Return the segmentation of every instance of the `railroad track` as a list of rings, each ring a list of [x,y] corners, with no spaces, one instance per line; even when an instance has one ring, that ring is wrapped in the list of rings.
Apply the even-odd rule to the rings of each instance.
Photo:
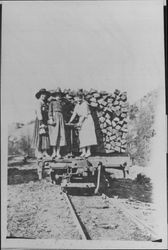
[[[67,192],[63,192],[64,199],[65,199],[67,203],[69,208],[75,224],[80,235],[81,239],[85,240],[89,240],[91,239],[87,231],[87,230],[82,222],[82,221],[78,215],[76,210],[74,206],[70,197]]]
[[[153,228],[148,225],[147,224],[146,222],[140,219],[136,216],[136,214],[131,211],[131,213],[129,210],[124,204],[119,201],[121,200],[109,198],[107,195],[103,194],[102,194],[104,198],[105,199],[109,202],[111,206],[114,206],[114,204],[121,208],[124,212],[126,216],[130,218],[139,228],[143,230],[144,229],[148,231],[150,233],[153,240],[153,241],[157,241],[159,240],[160,242],[160,237],[153,229]]]
[[[139,229],[143,231],[144,230],[150,234],[151,236],[151,240],[154,241],[160,240],[160,238],[150,226],[146,224],[146,222],[139,219],[136,215],[129,211],[127,207],[122,204],[119,199],[109,198],[107,195],[103,194],[102,195],[102,196],[97,197],[105,206],[103,207],[107,208],[107,207],[113,210],[114,206],[116,206],[121,209],[124,215],[132,221],[132,223],[136,225]],[[72,198],[67,192],[64,192],[62,193],[69,209],[70,209],[71,215],[78,231],[80,235],[80,238],[84,240],[92,240],[92,235],[90,235],[88,228],[82,220],[81,216],[79,216],[79,212],[77,208],[76,207],[75,203]],[[108,229],[107,225],[105,226],[102,221],[101,227],[103,224],[104,226],[103,228],[107,228]],[[115,228],[114,226],[113,230]],[[108,207],[107,205],[108,203]]]

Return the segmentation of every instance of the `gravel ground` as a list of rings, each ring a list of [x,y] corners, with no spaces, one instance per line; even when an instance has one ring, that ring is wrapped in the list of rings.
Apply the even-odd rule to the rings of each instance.
[[[156,213],[157,211],[153,203],[148,203],[137,201],[131,200],[133,201],[131,201],[127,199],[124,200],[120,199],[120,202],[125,205],[127,209],[128,207],[128,210],[133,212],[139,219],[143,221],[156,232],[157,232],[158,224],[157,226],[158,221],[156,219]]]
[[[70,211],[67,208],[67,206],[60,192],[59,187],[55,186],[50,183],[44,180],[40,182],[30,182],[26,184],[12,185],[8,186],[8,221],[7,219],[8,227],[8,236],[11,237],[31,238],[46,239],[50,238],[61,239],[80,239],[80,235],[78,233],[71,217]]]
[[[73,221],[65,200],[60,192],[60,187],[52,184],[46,179],[39,182],[36,169],[36,163],[31,162],[26,165],[17,165],[17,163],[13,164],[8,170],[8,194],[7,221],[8,237],[30,238],[37,239],[47,239],[51,238],[58,239],[80,239],[80,236]],[[81,191],[81,193],[71,195],[72,200],[74,203],[78,213],[88,232],[91,239],[95,240],[99,239],[118,240],[125,240],[148,241],[152,239],[150,235],[146,230],[141,230],[127,217],[121,209],[114,205],[109,207],[101,198],[100,196],[94,196],[84,195]],[[107,195],[110,197],[116,196],[128,207],[130,211],[134,211],[138,217],[144,219],[149,226],[154,227],[153,223],[154,221],[153,216],[155,209],[151,201],[152,188],[150,183],[141,184],[129,179],[112,179],[110,182],[110,187],[107,191]]]
[[[81,217],[82,221],[87,229],[91,239],[95,240],[99,239],[100,240],[108,239],[109,240],[130,240],[143,241],[147,241],[151,240],[151,236],[148,232],[144,230],[140,230],[129,218],[127,218],[122,210],[116,206],[110,206],[102,201],[101,197],[85,197],[71,196],[71,198],[80,217]]]

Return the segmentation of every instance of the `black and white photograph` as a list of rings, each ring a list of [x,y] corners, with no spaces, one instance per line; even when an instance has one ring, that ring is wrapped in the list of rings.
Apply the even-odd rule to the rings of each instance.
[[[165,73],[164,9],[166,4],[164,0],[82,1],[1,1],[1,111],[2,115],[1,130],[1,170],[2,196],[1,208],[2,248],[74,249],[167,249],[167,182],[166,163],[167,139]]]

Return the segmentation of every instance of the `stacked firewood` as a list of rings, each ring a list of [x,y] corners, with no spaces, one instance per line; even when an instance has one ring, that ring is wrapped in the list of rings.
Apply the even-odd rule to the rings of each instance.
[[[116,89],[114,93],[110,93],[103,91],[98,92],[97,90],[92,89],[89,91],[83,91],[85,98],[88,102],[90,106],[95,125],[96,132],[98,140],[98,144],[97,151],[109,153],[116,152],[122,153],[126,152],[127,146],[127,139],[126,141],[128,131],[127,124],[127,117],[128,109],[127,94],[126,92],[122,92]],[[69,90],[63,91],[65,97],[74,105],[75,103],[75,99],[77,92]]]

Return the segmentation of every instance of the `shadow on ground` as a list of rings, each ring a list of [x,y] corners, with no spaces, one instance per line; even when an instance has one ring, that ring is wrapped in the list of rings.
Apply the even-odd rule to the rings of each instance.
[[[18,184],[27,183],[31,181],[37,181],[38,179],[37,171],[36,169],[32,169],[26,170],[25,169],[21,170],[17,168],[9,168],[8,171],[8,185],[13,185]]]
[[[73,196],[91,196],[95,195],[94,192],[95,189],[93,188],[80,188],[78,187],[74,188],[76,187],[72,187],[65,190],[69,193],[67,194],[69,194]]]
[[[31,162],[17,161],[10,161],[12,162],[8,162],[8,166],[11,167],[18,166],[16,167],[20,166],[24,166],[25,164],[28,165],[33,164]]]
[[[111,178],[110,175],[106,174],[106,178],[108,181],[108,185],[109,186],[105,185],[104,186],[105,180],[104,178],[102,182],[104,184],[102,185],[101,190],[104,193],[109,197],[111,198],[115,196],[116,196],[121,199],[133,199],[138,200],[144,202],[152,202],[152,185],[150,179],[145,177],[141,175],[138,175],[136,179],[132,180],[133,179],[115,178]],[[17,168],[9,168],[8,171],[8,185],[14,185],[18,184],[27,183],[31,181],[35,182],[38,181],[38,177],[37,170],[35,169],[23,169],[21,170]],[[82,188],[74,187],[72,188],[68,188],[67,190],[69,194],[76,196],[89,196],[94,195],[94,188]]]
[[[139,175],[134,180],[130,179],[118,178],[120,179],[111,179],[110,177],[108,178],[109,184],[109,188],[106,189],[105,192],[107,196],[111,197],[118,196],[118,198],[125,199],[133,199],[138,200],[144,202],[152,202],[152,184],[150,179],[143,176],[144,175]]]
[[[134,180],[130,179],[118,178],[119,179],[112,178],[107,173],[106,178],[108,181],[108,186],[106,185],[102,185],[101,188],[100,193],[97,195],[101,195],[101,193],[105,193],[108,197],[112,198],[112,197],[116,196],[121,199],[126,199],[135,200],[143,202],[152,202],[152,187],[151,180],[148,178],[142,175],[138,175]],[[74,188],[74,187],[68,189],[68,193],[75,196],[87,196],[94,195],[94,189],[80,188]]]

